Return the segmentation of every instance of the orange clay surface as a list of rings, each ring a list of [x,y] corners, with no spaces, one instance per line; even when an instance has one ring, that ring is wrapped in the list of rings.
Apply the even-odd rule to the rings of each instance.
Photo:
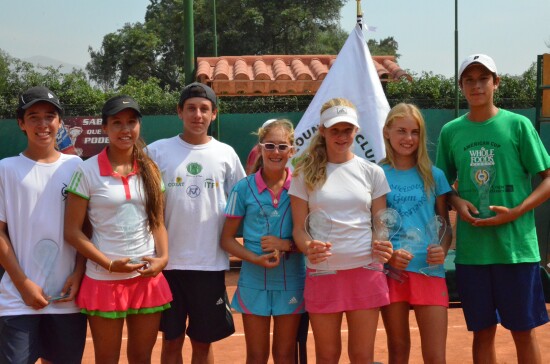
[[[450,308],[448,312],[449,320],[447,346],[447,364],[463,364],[472,363],[471,354],[471,333],[467,331],[461,308]],[[226,364],[245,363],[245,343],[241,314],[234,313],[236,333],[224,340],[214,343],[214,349],[215,363]],[[509,332],[499,326],[497,330],[496,343],[497,363],[517,363],[513,341]],[[420,348],[420,336],[413,312],[411,312],[410,321],[412,346],[410,360],[410,364],[423,363]],[[543,363],[550,363],[550,323],[536,329]],[[387,363],[387,353],[385,331],[380,318],[375,346],[375,360],[380,363]],[[239,269],[233,269],[225,275],[229,297],[231,298],[236,288]],[[93,343],[90,332],[88,334],[83,363],[94,363]],[[349,363],[347,352],[347,326],[344,319],[342,327],[342,335],[343,345],[340,363]],[[310,327],[307,344],[308,363],[315,364],[315,359],[313,335]],[[160,363],[161,335],[160,332],[153,352],[152,363]],[[191,353],[190,344],[187,340],[184,345],[184,363],[190,363]],[[126,334],[124,334],[120,363],[127,363],[126,354]],[[546,307],[550,312],[550,303]]]

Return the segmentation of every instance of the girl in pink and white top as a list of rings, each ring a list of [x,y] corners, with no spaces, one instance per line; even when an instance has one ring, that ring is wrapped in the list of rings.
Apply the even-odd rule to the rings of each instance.
[[[151,353],[157,337],[160,322],[161,312],[170,307],[171,292],[162,272],[168,261],[167,234],[163,221],[163,186],[159,170],[143,150],[144,144],[140,138],[141,114],[138,104],[132,98],[123,95],[110,98],[103,107],[103,129],[109,138],[109,145],[102,152],[82,163],[75,173],[68,188],[69,194],[65,218],[65,239],[88,259],[86,271],[76,303],[88,317],[93,337],[96,363],[119,363],[123,326],[126,318],[128,333],[127,355],[129,362],[150,362]],[[87,236],[83,228],[87,214],[93,230],[91,240]]]
[[[359,126],[356,110],[352,103],[346,99],[336,98],[328,101],[322,106],[319,128],[305,154],[298,162],[293,177],[290,190],[295,242],[307,257],[307,268],[304,296],[306,309],[309,313],[314,336],[317,362],[328,363],[338,363],[341,351],[341,322],[345,312],[349,330],[349,358],[352,363],[373,363],[374,344],[380,307],[389,304],[388,286],[385,275],[381,272],[363,268],[371,263],[374,255],[383,263],[391,257],[392,249],[390,241],[378,241],[372,250],[371,216],[386,207],[386,195],[390,190],[382,169],[375,164],[355,156],[351,149]],[[332,219],[332,229],[327,242],[315,240],[306,233],[304,222],[309,212],[323,209]],[[314,274],[317,270],[328,269],[331,274]]]

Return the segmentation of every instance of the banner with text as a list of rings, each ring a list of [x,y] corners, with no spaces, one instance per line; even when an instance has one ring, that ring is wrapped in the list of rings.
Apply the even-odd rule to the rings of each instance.
[[[60,129],[57,136],[57,143],[60,150],[65,153],[70,154],[76,154],[84,158],[88,158],[99,153],[108,143],[108,139],[107,135],[103,133],[102,127],[102,118],[94,117],[68,117],[63,120],[64,124]]]

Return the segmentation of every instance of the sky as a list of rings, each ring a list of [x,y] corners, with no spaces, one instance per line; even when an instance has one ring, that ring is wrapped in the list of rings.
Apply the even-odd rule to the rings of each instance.
[[[149,0],[27,0],[23,2],[12,0],[0,0],[0,48],[13,57],[25,59],[35,56],[44,56],[83,67],[89,62],[88,46],[99,50],[104,35],[122,28],[125,23],[143,22]],[[521,75],[537,59],[537,55],[550,52],[546,43],[550,44],[550,0],[458,0],[458,56],[459,62],[470,54],[485,53],[493,57],[501,74]],[[449,77],[454,75],[454,38],[455,30],[454,1],[450,0],[361,0],[365,24],[376,28],[376,32],[366,32],[366,38],[378,40],[391,36],[398,42],[400,58],[398,62],[401,67],[417,74],[424,71]],[[356,0],[349,0],[342,10],[341,27],[350,33],[356,22]]]

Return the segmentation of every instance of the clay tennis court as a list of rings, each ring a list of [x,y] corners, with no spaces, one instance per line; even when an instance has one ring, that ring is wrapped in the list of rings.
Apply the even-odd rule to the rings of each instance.
[[[447,364],[462,364],[471,363],[471,335],[466,329],[461,308],[450,308],[447,345]],[[214,344],[215,363],[223,364],[245,363],[245,345],[244,334],[240,314],[234,313],[236,333],[230,337]],[[510,334],[500,326],[497,331],[496,342],[497,362],[504,364],[517,363],[513,341]],[[413,314],[410,314],[410,321],[412,347],[410,360],[410,364],[423,363],[420,348],[420,340],[418,328]],[[550,363],[550,324],[537,328],[537,333],[542,355],[542,363]],[[384,328],[380,318],[375,346],[375,361],[382,363],[387,363],[386,338]],[[236,288],[239,270],[234,268],[226,274],[226,281],[230,299]],[[90,333],[87,339],[83,363],[94,363],[93,344]],[[340,363],[349,363],[347,355],[347,326],[344,319],[342,330],[343,348]],[[308,363],[315,363],[313,335],[310,327],[307,344]],[[154,349],[152,363],[160,363],[161,336],[160,333]],[[190,343],[186,341],[184,348],[184,363],[190,363],[191,352]],[[125,343],[124,339],[120,362],[126,364]],[[550,313],[550,303],[546,306]]]

